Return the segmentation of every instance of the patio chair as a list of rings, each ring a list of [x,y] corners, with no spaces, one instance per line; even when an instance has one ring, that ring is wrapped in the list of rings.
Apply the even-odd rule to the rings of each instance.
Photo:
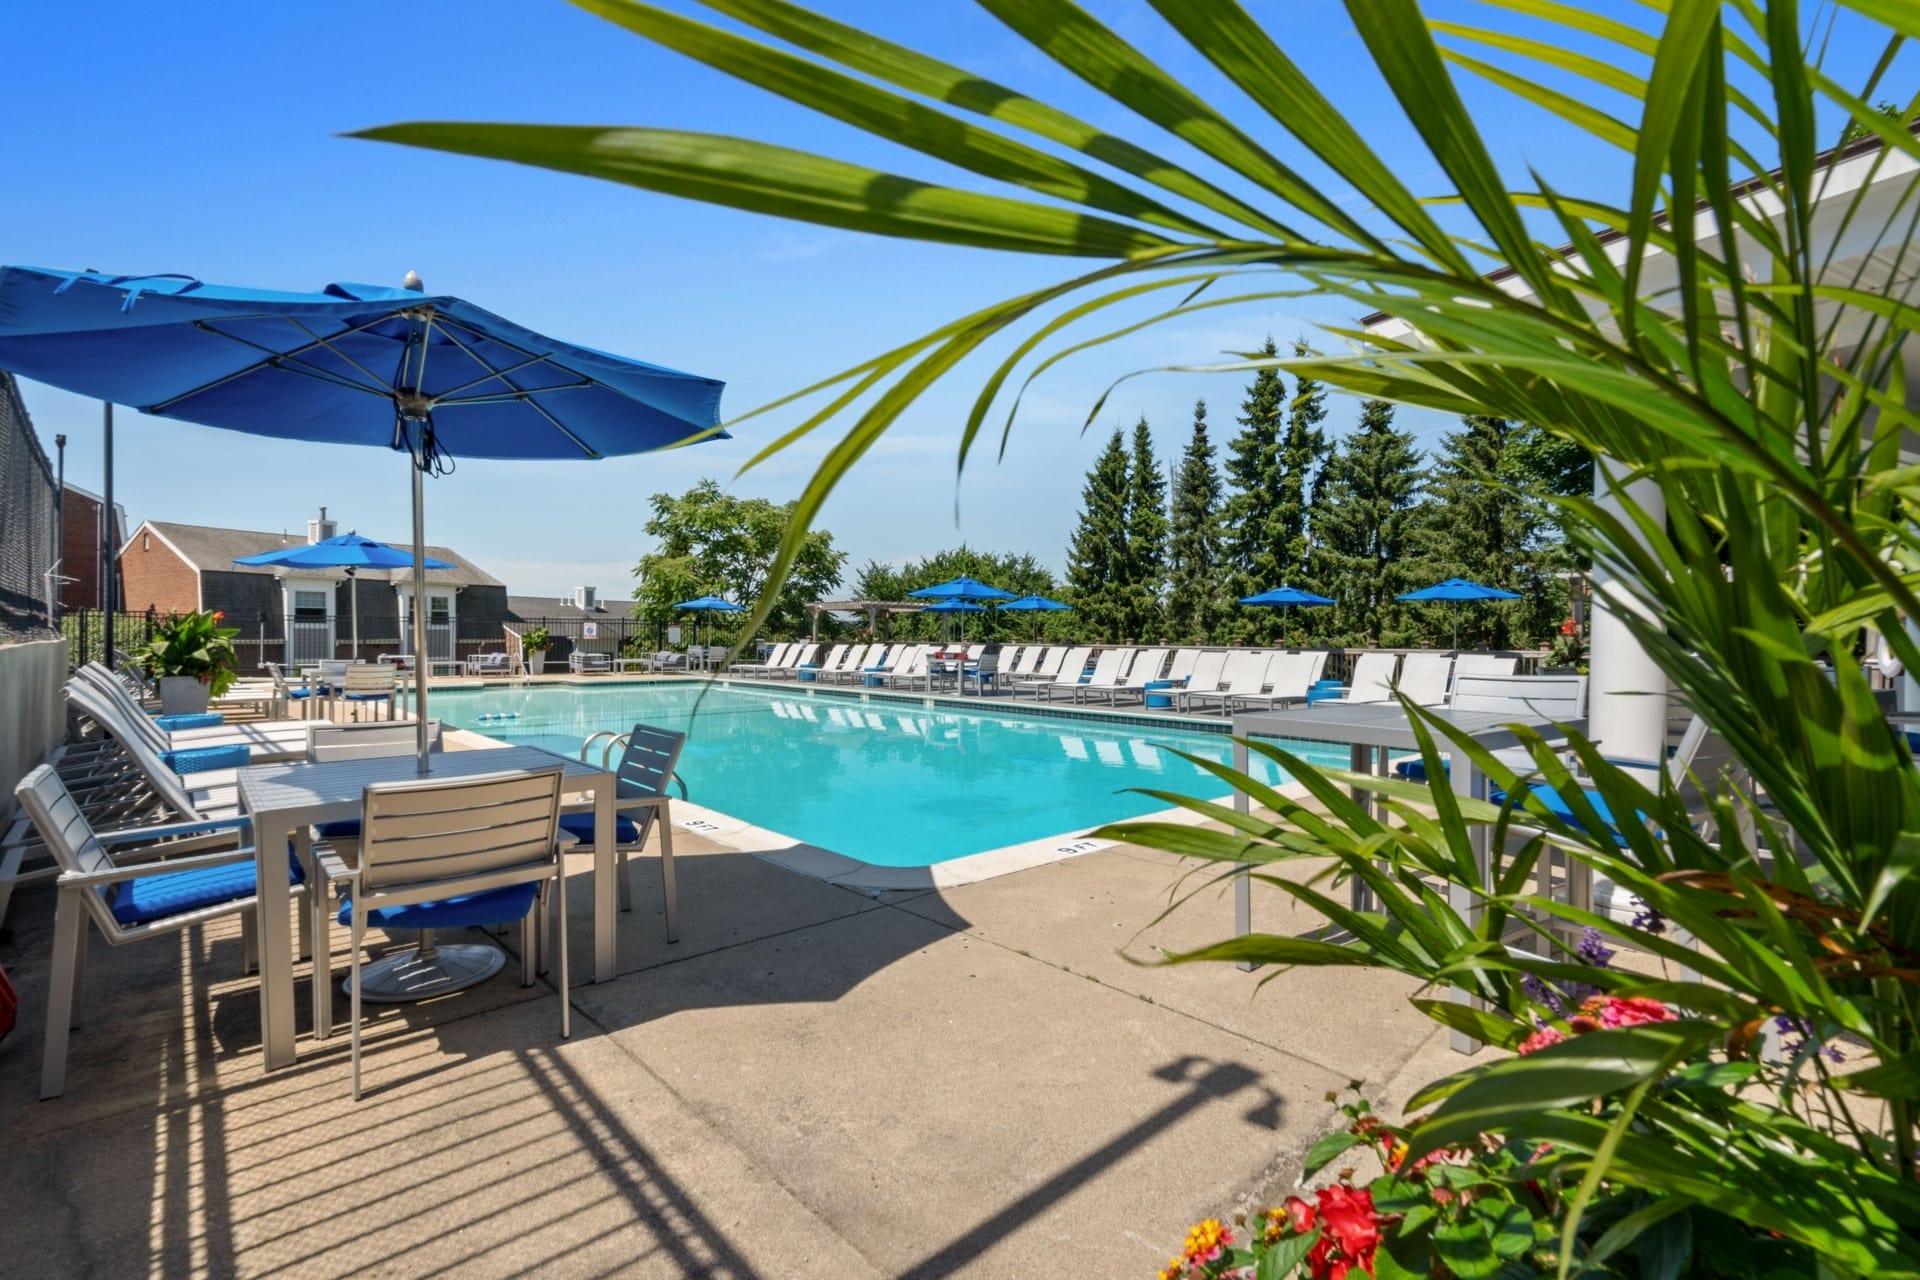
[[[1173,685],[1182,686],[1189,682],[1197,667],[1204,651],[1196,648],[1183,648],[1176,650],[1166,672],[1161,678]]]
[[[1145,703],[1145,684],[1160,679],[1169,651],[1161,647],[1137,653],[1125,675],[1106,685],[1091,681],[1076,692],[1078,700],[1090,701],[1097,696],[1116,706],[1123,694]]]
[[[1225,684],[1224,673],[1233,651],[1207,650],[1199,653],[1191,671],[1179,686],[1170,691],[1174,708],[1183,711],[1191,709],[1186,700],[1188,694],[1212,694],[1221,690]]]
[[[364,936],[367,926],[426,931],[521,922],[522,986],[532,986],[536,970],[536,930],[557,941],[562,1038],[570,1036],[569,976],[563,843],[574,843],[558,831],[562,771],[558,767],[528,772],[502,772],[453,781],[415,780],[368,785],[364,795],[358,857],[350,864],[331,843],[315,846],[316,861],[328,881],[341,889],[344,898],[337,919],[350,927],[351,1093],[356,1102],[361,1096],[361,1016]],[[316,948],[316,982],[332,983],[325,948]],[[550,889],[556,901],[558,921],[550,923],[544,908]],[[382,960],[382,965],[412,962],[412,955]],[[503,962],[496,950],[493,971]]]
[[[1227,709],[1229,713],[1244,706],[1272,709],[1295,703],[1306,704],[1309,691],[1324,669],[1328,654],[1324,650],[1282,652],[1272,659],[1267,674],[1269,688],[1261,692],[1236,693],[1229,696]]]
[[[1324,700],[1358,705],[1389,702],[1393,700],[1395,674],[1400,661],[1399,655],[1379,652],[1362,653],[1356,660],[1352,675],[1345,689]]]
[[[40,1098],[47,1099],[63,1094],[68,1045],[82,983],[89,916],[110,945],[120,946],[238,914],[242,918],[243,958],[250,970],[254,948],[255,852],[251,844],[172,858],[163,838],[171,834],[202,834],[220,827],[244,832],[247,820],[146,828],[123,833],[96,833],[52,767],[42,764],[28,773],[14,792],[59,867]],[[289,882],[299,892],[303,878],[295,861],[288,859]],[[111,845],[138,840],[142,845],[114,855]]]
[[[607,653],[582,651],[577,649],[568,654],[569,672],[576,674],[605,674],[612,673],[614,669],[613,656]]]
[[[884,646],[873,644],[855,644],[850,646],[839,664],[823,672],[821,678],[832,684],[856,683],[861,679],[863,670],[870,662],[884,654]]]
[[[395,695],[399,671],[397,667],[384,662],[369,664],[349,664],[344,673],[340,699],[353,706],[355,718],[359,718],[360,708],[385,702],[389,721],[395,717]]]
[[[675,773],[687,734],[637,723],[631,731],[613,740],[607,749],[624,748],[616,771],[615,830],[620,910],[632,910],[632,892],[628,854],[642,851],[657,822],[661,835],[661,870],[667,942],[678,942],[677,893],[672,852],[669,782],[678,785],[682,799],[688,798],[685,782]],[[597,833],[591,806],[571,806],[560,818],[560,829],[586,845],[592,844]]]
[[[164,731],[142,713],[130,719],[123,706],[117,705],[95,685],[75,678],[65,686],[70,705],[128,750],[141,746],[154,760],[182,776],[240,768],[248,764],[298,759],[305,755],[305,723],[285,723],[269,738],[249,732],[263,727],[254,725],[226,727],[210,730]]]
[[[1439,706],[1445,702],[1453,667],[1453,657],[1445,652],[1425,651],[1405,654],[1395,691],[1419,706]]]
[[[511,656],[503,650],[481,652],[469,655],[464,664],[463,671],[467,676],[511,675]]]
[[[977,659],[961,663],[960,687],[963,692],[970,681],[983,696],[991,685],[997,690],[1001,650],[990,653],[984,653]]]
[[[1037,644],[1030,644],[1016,648],[1011,659],[1007,660],[1007,650],[1003,648],[1002,653],[1003,663],[998,673],[1001,683],[1013,683],[1028,677],[1034,673],[1045,653],[1045,647]]]
[[[1479,652],[1457,653],[1454,662],[1453,673],[1456,678],[1466,675],[1510,676],[1517,672],[1518,657]]]
[[[1448,704],[1451,710],[1496,713],[1504,712],[1563,721],[1579,719],[1586,715],[1587,677],[1575,675],[1498,676],[1469,674],[1455,676]],[[1531,755],[1525,748],[1513,747],[1493,752],[1494,756],[1517,770],[1530,772],[1535,767]],[[1393,765],[1394,775],[1413,781],[1426,781],[1428,777],[1424,761],[1412,756]]]
[[[928,669],[928,659],[929,645],[915,645],[904,650],[897,665],[880,673],[883,681],[890,687],[896,684],[908,684],[929,680]]]
[[[813,664],[804,664],[795,671],[796,678],[811,666],[814,681],[819,682],[823,673],[836,668],[843,661],[850,646],[844,643],[833,646],[824,657],[817,657]]]
[[[781,663],[795,646],[789,642],[784,642],[775,646],[767,656],[766,661],[744,660],[729,664],[727,673],[752,676],[763,675]]]
[[[1049,648],[1040,662],[1028,673],[1010,681],[1012,693],[1017,697],[1024,693],[1032,693],[1037,697],[1062,677],[1061,673],[1070,667],[1077,679],[1092,651],[1089,647],[1054,646]]]
[[[1211,690],[1190,686],[1187,690],[1176,691],[1176,705],[1180,710],[1194,711],[1202,704],[1218,702],[1223,715],[1230,713],[1234,696],[1259,695],[1266,688],[1269,665],[1281,655],[1259,650],[1235,650],[1227,655],[1217,686]]]
[[[168,729],[145,711],[106,669],[90,663],[79,669],[66,685],[70,696],[76,688],[88,689],[97,696],[96,701],[116,709],[127,728],[147,740],[157,753],[238,744],[249,745],[255,763],[278,758],[295,758],[304,745],[304,726],[284,721]]]
[[[1056,691],[1072,692],[1075,702],[1080,700],[1079,690],[1088,684],[1110,684],[1121,678],[1137,651],[1128,648],[1110,647],[1103,650],[1095,657],[1091,674],[1084,671],[1084,656],[1080,664],[1075,664],[1070,654],[1056,681],[1042,687],[1047,701],[1051,702]]]
[[[313,763],[410,755],[417,750],[417,722],[376,722],[344,724],[314,721],[309,730],[308,761]],[[430,753],[442,750],[442,721],[432,717],[426,722]]]

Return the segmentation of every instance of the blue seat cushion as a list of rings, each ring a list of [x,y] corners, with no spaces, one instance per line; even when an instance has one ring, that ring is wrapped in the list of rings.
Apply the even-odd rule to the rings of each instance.
[[[595,840],[594,814],[590,813],[563,814],[558,821],[561,830],[573,835],[585,843]],[[616,815],[615,824],[615,842],[624,845],[639,843],[640,831],[637,822],[624,816]]]
[[[1417,758],[1397,762],[1393,767],[1393,773],[1401,779],[1422,782],[1428,781],[1428,776],[1424,760]],[[1450,773],[1449,762],[1442,761],[1443,773]]]
[[[346,700],[357,701],[386,700],[392,697],[391,693],[381,692],[377,693],[353,693],[343,695]]]
[[[524,918],[532,908],[539,889],[538,883],[527,883],[412,905],[376,908],[368,913],[368,922],[379,927],[405,930],[455,928],[509,923]],[[351,924],[352,902],[344,901],[337,918],[340,924]]]
[[[361,820],[356,818],[319,823],[315,825],[315,830],[322,840],[350,839],[357,840],[361,832]],[[293,839],[288,841],[290,851],[295,847]]]
[[[1549,784],[1541,783],[1530,787],[1532,795],[1543,803],[1558,818],[1569,825],[1578,827],[1583,825],[1563,798]],[[1583,789],[1585,797],[1616,842],[1622,845],[1626,843],[1604,797],[1597,790]],[[1488,798],[1495,804],[1506,803],[1506,793],[1497,789],[1490,789]]]
[[[154,717],[155,724],[164,731],[217,727],[225,725],[224,714],[207,712],[170,715],[162,715]]]
[[[205,771],[245,767],[250,763],[251,751],[245,743],[169,750],[161,753],[162,760],[177,773],[183,775]]]
[[[253,896],[257,886],[254,861],[246,860],[223,865],[148,876],[114,885],[111,897],[111,913],[121,924],[138,925]],[[305,878],[296,860],[289,858],[289,884],[300,884]]]

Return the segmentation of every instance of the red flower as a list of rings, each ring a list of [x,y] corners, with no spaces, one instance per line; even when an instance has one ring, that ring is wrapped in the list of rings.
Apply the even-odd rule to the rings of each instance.
[[[1565,1034],[1556,1028],[1547,1026],[1539,1029],[1522,1041],[1517,1048],[1518,1055],[1524,1056],[1561,1042],[1567,1038]]]
[[[1297,1234],[1305,1234],[1311,1231],[1316,1223],[1317,1213],[1313,1204],[1297,1196],[1289,1196],[1284,1205],[1291,1229]]]
[[[212,617],[215,622],[220,622],[224,620],[224,612],[220,610],[213,611]]]
[[[1573,635],[1576,629],[1574,620],[1569,618],[1561,624],[1560,630],[1561,634],[1569,636]]]
[[[1628,1027],[1676,1020],[1676,1014],[1659,1000],[1642,996],[1623,997],[1595,996],[1587,1000],[1582,1006],[1582,1013],[1598,1019],[1599,1025],[1609,1028]]]

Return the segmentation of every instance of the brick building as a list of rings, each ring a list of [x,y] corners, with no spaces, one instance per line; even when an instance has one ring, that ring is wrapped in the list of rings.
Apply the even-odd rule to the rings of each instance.
[[[303,536],[146,520],[129,536],[118,557],[125,609],[133,612],[178,613],[199,609],[223,611],[227,625],[240,628],[243,666],[256,661],[308,662],[353,655],[356,598],[360,658],[412,651],[411,629],[405,623],[414,593],[411,570],[347,570],[238,566],[234,559],[332,537],[340,530],[323,510]],[[508,618],[506,586],[450,548],[429,546],[428,555],[456,566],[426,573],[430,654],[444,658],[500,641],[500,623]]]
[[[61,613],[100,608],[100,549],[107,536],[102,517],[103,501],[99,495],[69,483],[64,486],[62,503],[59,573],[68,580],[61,584],[59,598]],[[115,503],[112,545],[119,546],[125,542],[127,524],[124,506]]]

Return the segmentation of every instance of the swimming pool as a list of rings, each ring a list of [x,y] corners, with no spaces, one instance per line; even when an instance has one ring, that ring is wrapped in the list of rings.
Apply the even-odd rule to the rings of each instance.
[[[498,688],[436,691],[431,710],[447,724],[576,756],[585,738],[599,730],[626,731],[638,721],[689,733],[679,768],[693,802],[767,829],[879,866],[919,867],[1165,809],[1165,802],[1125,791],[1142,786],[1215,797],[1225,790],[1216,778],[1153,745],[1159,743],[1224,762],[1231,758],[1226,735],[1041,715],[998,705],[976,712],[904,701],[742,686],[711,687],[689,682],[569,688]],[[1345,767],[1340,748],[1322,747],[1329,765]],[[1280,780],[1274,768],[1256,760],[1268,782]]]

